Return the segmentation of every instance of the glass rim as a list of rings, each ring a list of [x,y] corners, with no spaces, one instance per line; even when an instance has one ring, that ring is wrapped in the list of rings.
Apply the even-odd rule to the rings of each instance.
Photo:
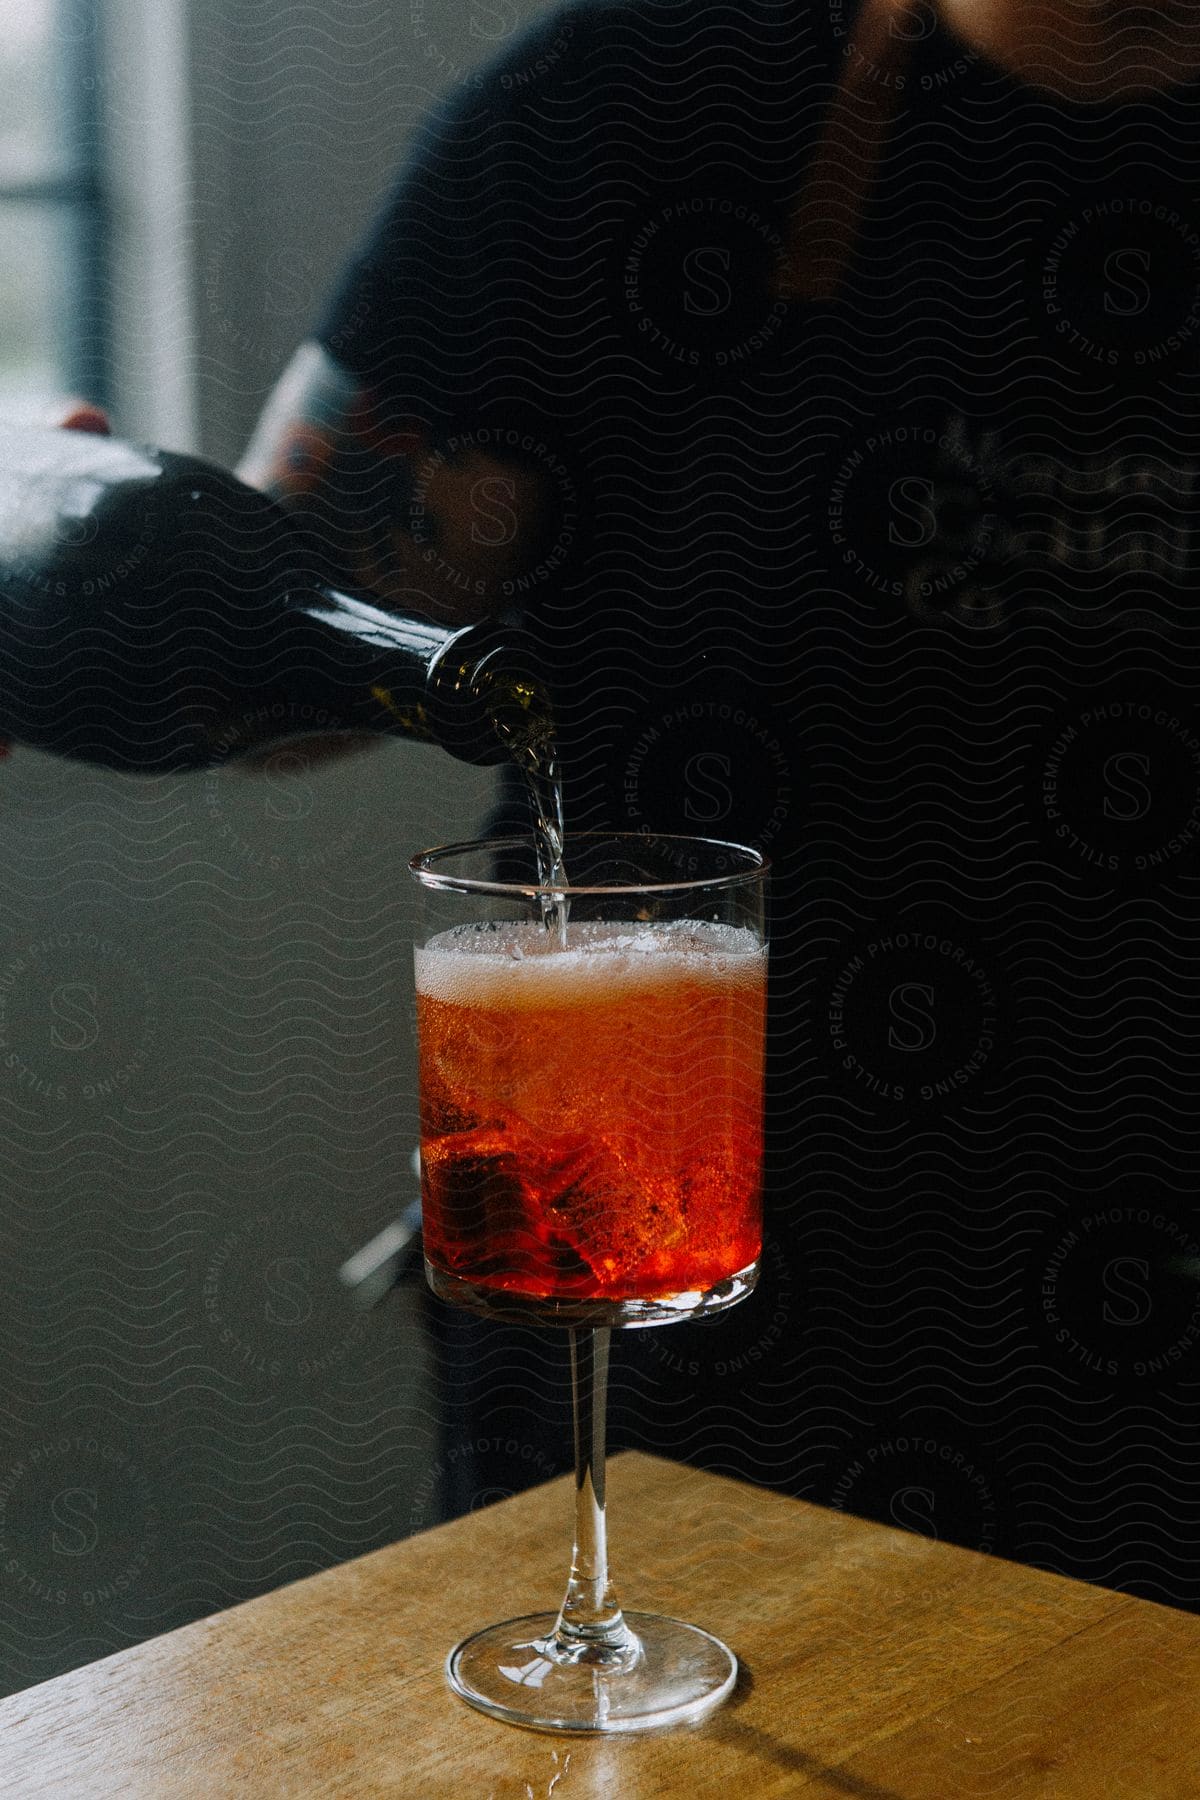
[[[587,842],[638,845],[680,845],[734,853],[753,860],[752,866],[706,877],[685,877],[680,879],[560,885],[531,882],[501,881],[442,873],[435,864],[470,852],[534,847],[534,836],[515,834],[461,841],[432,847],[409,858],[408,871],[419,885],[434,891],[530,899],[546,895],[575,897],[617,896],[650,893],[694,892],[704,889],[730,889],[761,882],[771,869],[771,861],[762,851],[736,842],[675,833],[597,832],[566,833],[566,844]]]

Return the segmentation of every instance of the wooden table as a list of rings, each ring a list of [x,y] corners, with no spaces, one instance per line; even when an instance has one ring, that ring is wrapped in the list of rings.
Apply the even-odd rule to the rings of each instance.
[[[762,1800],[799,1795],[845,1800],[1186,1800],[1200,1793],[1200,1621],[1170,1609],[1058,1578],[639,1455],[612,1461],[610,1506],[619,1590],[628,1605],[672,1611],[723,1634],[743,1659],[743,1682],[731,1701],[702,1726],[638,1739],[567,1738],[514,1729],[473,1713],[442,1685],[446,1648],[471,1627],[559,1601],[570,1515],[569,1482],[556,1482],[65,1675],[0,1703],[0,1791],[8,1798],[170,1800],[177,1796],[395,1796],[463,1800]]]

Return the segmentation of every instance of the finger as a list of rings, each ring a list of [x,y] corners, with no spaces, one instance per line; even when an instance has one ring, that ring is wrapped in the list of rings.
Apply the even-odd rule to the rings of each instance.
[[[52,418],[51,423],[62,428],[104,435],[109,435],[111,430],[110,423],[104,411],[91,403],[80,401],[70,401]]]

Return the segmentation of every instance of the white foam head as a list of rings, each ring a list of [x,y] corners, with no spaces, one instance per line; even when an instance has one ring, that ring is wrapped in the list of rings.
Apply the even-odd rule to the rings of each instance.
[[[683,980],[723,986],[749,984],[762,979],[766,953],[753,932],[743,927],[696,922],[572,924],[566,949],[539,924],[529,921],[482,927],[459,927],[439,934],[414,952],[417,993],[450,1004],[509,1008],[577,1003],[590,998],[673,985]]]

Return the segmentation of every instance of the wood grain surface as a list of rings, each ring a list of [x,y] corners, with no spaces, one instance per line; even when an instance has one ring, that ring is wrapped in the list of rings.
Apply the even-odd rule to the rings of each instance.
[[[671,1612],[719,1632],[743,1659],[743,1679],[732,1701],[700,1727],[625,1740],[550,1736],[504,1726],[472,1712],[443,1686],[445,1651],[468,1629],[558,1602],[569,1544],[571,1489],[566,1478],[111,1657],[0,1702],[0,1792],[9,1797],[335,1796],[483,1800],[766,1800],[796,1795],[846,1800],[1186,1800],[1200,1793],[1200,1622],[1187,1615],[642,1456],[622,1455],[610,1465],[610,1524],[620,1594],[629,1607]]]

